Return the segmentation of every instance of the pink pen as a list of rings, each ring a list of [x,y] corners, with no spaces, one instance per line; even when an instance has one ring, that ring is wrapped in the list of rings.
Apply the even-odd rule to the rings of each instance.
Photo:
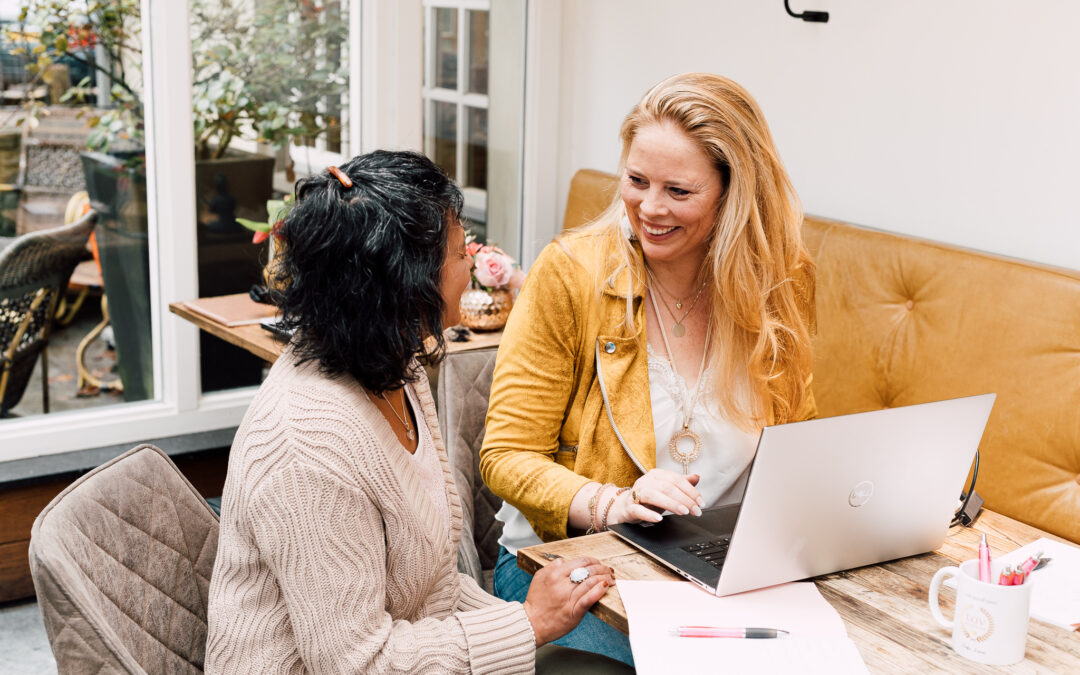
[[[777,629],[752,627],[744,628],[729,628],[702,626],[682,626],[671,630],[671,634],[678,637],[701,638],[735,638],[758,639],[770,639],[784,637],[788,635],[787,631]]]
[[[1030,557],[1022,563],[1019,568],[1023,571],[1025,575],[1031,572],[1039,563],[1039,559],[1041,558],[1042,553],[1041,551],[1034,556]]]
[[[979,581],[986,583],[991,583],[991,562],[990,553],[985,534],[982,534],[979,549]]]

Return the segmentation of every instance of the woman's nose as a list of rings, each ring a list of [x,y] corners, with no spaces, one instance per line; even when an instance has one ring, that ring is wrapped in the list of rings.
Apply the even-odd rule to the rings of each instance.
[[[649,219],[656,216],[661,216],[665,214],[667,209],[661,192],[649,189],[643,197],[639,207],[642,215]]]

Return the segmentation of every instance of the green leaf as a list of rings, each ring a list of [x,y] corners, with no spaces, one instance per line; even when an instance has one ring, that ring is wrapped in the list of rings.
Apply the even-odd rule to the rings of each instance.
[[[270,232],[270,224],[267,222],[257,222],[242,218],[236,218],[235,220],[247,229],[258,232]]]

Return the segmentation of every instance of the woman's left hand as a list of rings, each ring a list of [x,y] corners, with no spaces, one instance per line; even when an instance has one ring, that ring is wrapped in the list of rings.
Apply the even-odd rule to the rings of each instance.
[[[684,475],[661,469],[653,469],[642,476],[635,482],[631,490],[623,492],[616,497],[608,515],[607,524],[626,522],[660,522],[664,511],[682,515],[691,513],[700,517],[704,500],[695,487],[701,478],[698,474]]]

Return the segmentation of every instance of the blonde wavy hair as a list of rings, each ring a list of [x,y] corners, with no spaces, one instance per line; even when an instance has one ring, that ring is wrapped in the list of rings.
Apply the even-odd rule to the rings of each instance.
[[[668,78],[651,88],[625,118],[619,135],[623,144],[618,176],[623,179],[630,146],[639,130],[652,124],[672,123],[688,135],[716,166],[722,178],[723,190],[703,270],[710,282],[712,343],[708,366],[713,374],[715,402],[721,414],[744,430],[794,420],[807,401],[812,364],[811,330],[814,323],[814,264],[801,240],[802,209],[759,106],[746,90],[728,78],[706,73],[688,73]],[[614,236],[618,250],[607,280],[613,280],[625,269],[637,283],[646,278],[642,259],[626,236]],[[610,207],[595,221],[582,229],[618,233],[625,209],[618,193]],[[632,305],[628,296],[627,319],[633,329]]]

